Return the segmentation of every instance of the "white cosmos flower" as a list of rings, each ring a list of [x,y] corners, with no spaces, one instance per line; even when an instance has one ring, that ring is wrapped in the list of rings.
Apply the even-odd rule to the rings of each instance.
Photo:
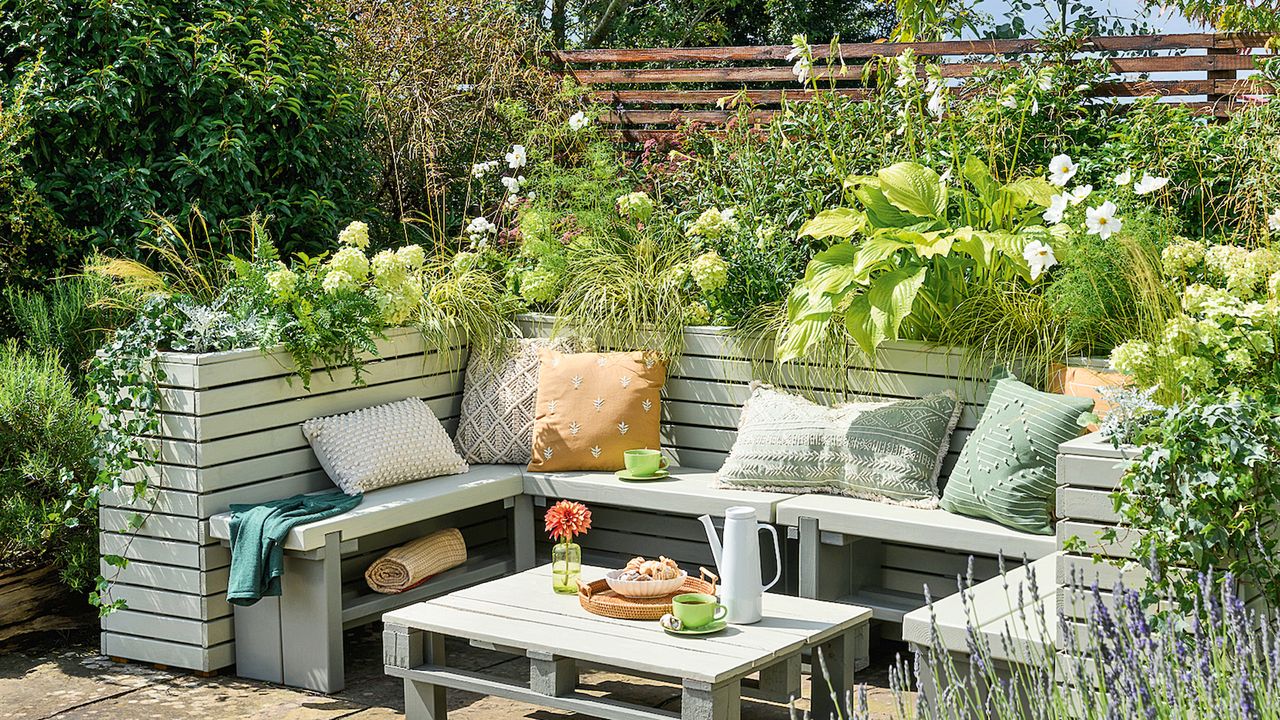
[[[568,119],[568,126],[573,132],[577,132],[585,128],[590,124],[590,120],[586,115],[584,111],[578,111]]]
[[[1277,208],[1270,214],[1267,217],[1268,226],[1272,233],[1280,233],[1280,208]]]
[[[1165,187],[1169,183],[1169,178],[1163,177],[1153,176],[1148,173],[1144,172],[1142,178],[1133,185],[1134,192],[1139,195],[1149,194],[1157,191]]]
[[[1036,280],[1048,269],[1058,264],[1051,246],[1038,240],[1028,243],[1024,249],[1023,256],[1029,266],[1032,280]]]
[[[1049,166],[1049,181],[1059,187],[1063,187],[1074,177],[1078,170],[1077,166],[1068,155],[1060,154],[1051,159]]]
[[[522,145],[517,144],[513,146],[511,151],[505,154],[505,159],[510,169],[518,169],[524,166],[527,162],[527,155],[526,148]]]
[[[1100,206],[1093,208],[1088,208],[1086,212],[1086,226],[1089,233],[1099,235],[1101,239],[1106,240],[1110,238],[1112,234],[1120,230],[1122,223],[1121,219],[1115,216],[1117,209],[1116,205],[1110,201],[1106,201]]]
[[[1071,205],[1075,206],[1080,204],[1089,197],[1093,189],[1092,185],[1083,185],[1078,187],[1071,191],[1069,199]]]
[[[1127,186],[1132,180],[1132,174],[1130,169],[1126,168],[1124,171],[1114,177],[1114,183],[1118,186]]]
[[[1049,207],[1044,213],[1044,220],[1053,225],[1061,224],[1065,212],[1068,206],[1069,198],[1066,194],[1057,194],[1052,197]]]

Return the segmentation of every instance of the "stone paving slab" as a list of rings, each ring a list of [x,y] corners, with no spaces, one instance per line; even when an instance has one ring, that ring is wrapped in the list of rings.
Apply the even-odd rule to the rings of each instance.
[[[0,651],[0,720],[221,720],[398,720],[403,717],[402,682],[382,673],[380,625],[347,632],[347,688],[332,696],[236,678],[228,673],[205,679],[182,671],[158,669],[139,663],[115,663],[97,654],[97,633],[46,637],[23,649]],[[582,691],[674,711],[679,707],[679,688],[672,684],[600,671],[585,671],[582,677]],[[587,720],[591,718],[492,697],[450,690],[448,700],[451,720],[558,720],[571,717]],[[524,659],[474,648],[459,640],[448,645],[450,664],[522,681],[527,680],[528,666]],[[905,652],[904,646],[894,645],[873,654],[873,666],[857,678],[867,685],[874,718],[897,718],[892,694],[888,689],[888,670],[895,652]],[[742,720],[784,720],[790,717],[786,706],[745,699]]]

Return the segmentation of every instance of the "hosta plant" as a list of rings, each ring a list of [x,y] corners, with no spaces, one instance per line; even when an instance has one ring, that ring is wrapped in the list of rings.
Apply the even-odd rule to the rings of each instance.
[[[816,254],[787,300],[787,326],[779,341],[779,356],[786,361],[802,357],[818,343],[830,322],[841,322],[862,351],[872,355],[883,342],[904,337],[925,337],[966,294],[968,284],[1017,282],[1030,287],[1056,262],[1052,249],[1053,234],[1042,219],[1055,191],[1044,178],[1027,177],[1001,184],[982,161],[971,157],[962,165],[959,182],[953,184],[930,168],[911,162],[896,163],[872,175],[854,175],[844,182],[852,206],[824,210],[802,227],[799,235],[836,241],[828,248]]]

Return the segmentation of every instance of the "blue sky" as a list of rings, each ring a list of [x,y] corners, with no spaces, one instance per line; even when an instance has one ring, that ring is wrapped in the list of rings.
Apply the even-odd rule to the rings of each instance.
[[[1198,32],[1204,29],[1200,26],[1192,23],[1174,11],[1161,12],[1157,10],[1148,14],[1147,21],[1158,33],[1175,33]],[[1134,17],[1142,14],[1145,4],[1139,0],[1105,0],[1101,2],[1088,3],[1092,6],[1109,14],[1124,17]],[[997,24],[1005,22],[1005,16],[1008,10],[1008,3],[1004,0],[980,0],[977,8],[993,16]],[[1034,33],[1046,24],[1045,13],[1034,11],[1025,17]],[[1048,3],[1056,7],[1056,3]]]

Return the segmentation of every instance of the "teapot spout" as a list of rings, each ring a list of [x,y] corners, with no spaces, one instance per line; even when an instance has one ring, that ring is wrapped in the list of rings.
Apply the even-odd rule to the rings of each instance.
[[[712,552],[717,567],[723,567],[722,554],[722,546],[711,516],[709,515],[702,515],[698,519],[703,523]]]

